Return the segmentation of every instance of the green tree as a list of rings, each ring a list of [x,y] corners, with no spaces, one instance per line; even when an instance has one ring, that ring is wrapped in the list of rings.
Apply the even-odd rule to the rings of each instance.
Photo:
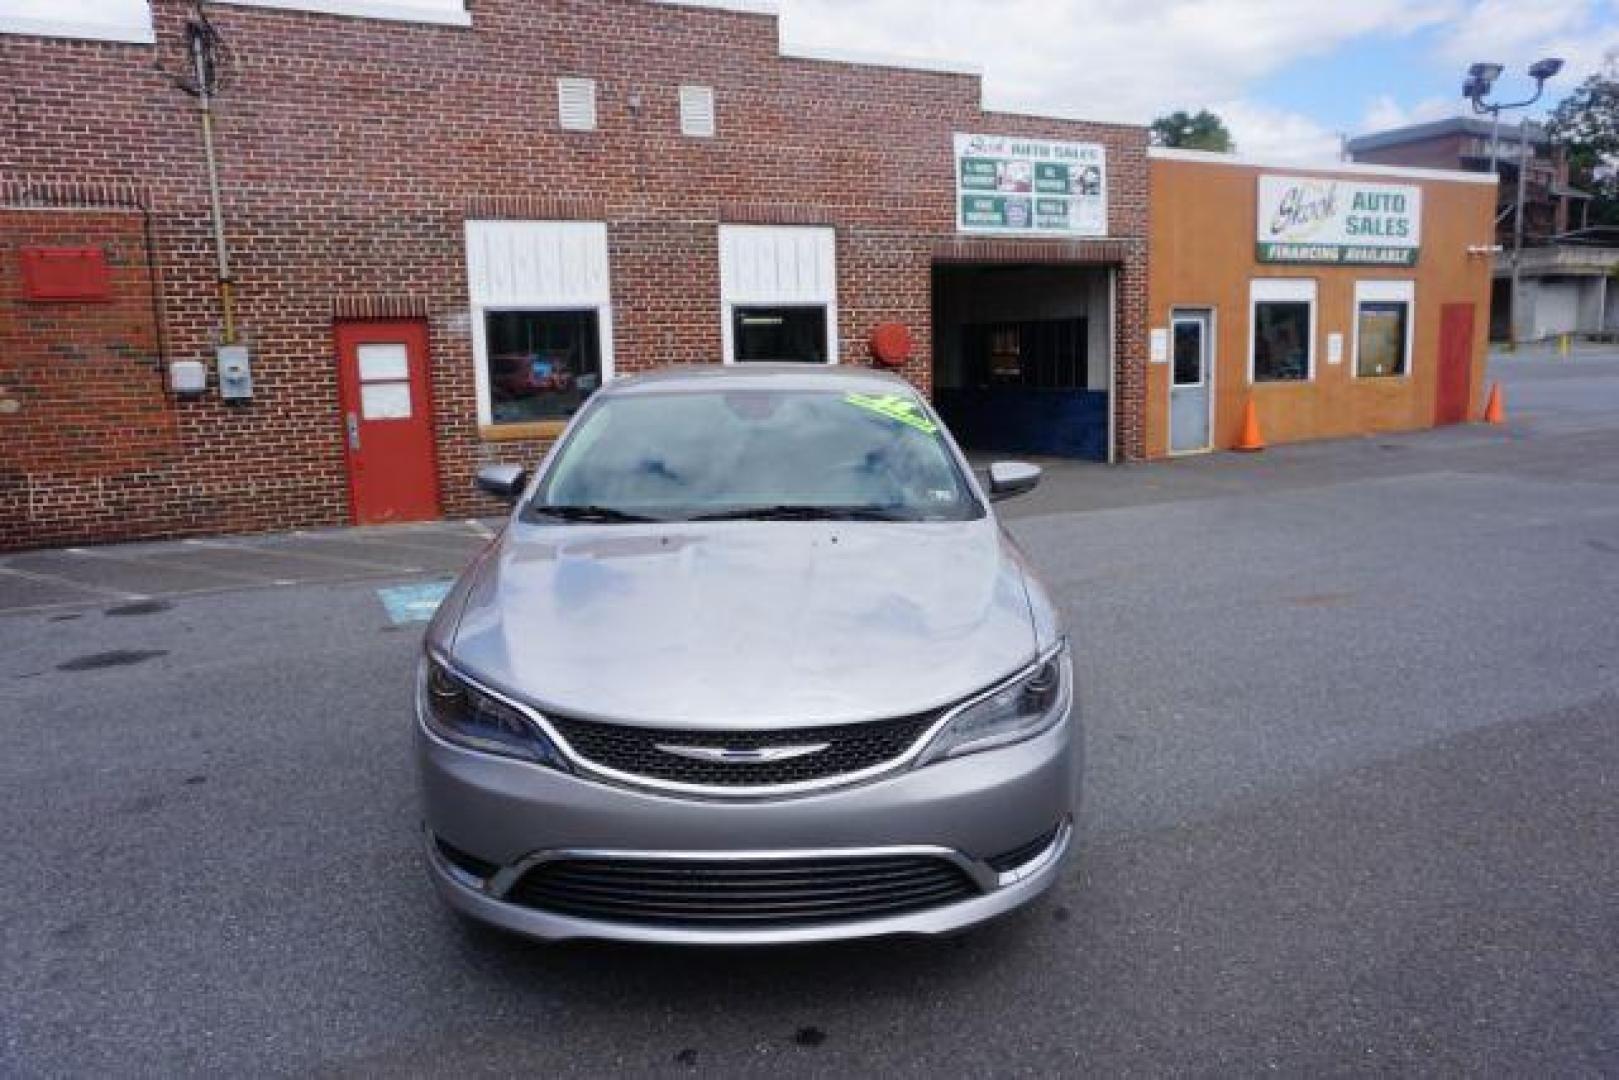
[[[1194,114],[1179,110],[1156,119],[1150,124],[1150,134],[1153,144],[1159,146],[1222,152],[1231,152],[1235,145],[1229,130],[1221,118],[1206,108]]]
[[[1592,193],[1595,197],[1590,214],[1591,225],[1619,226],[1619,129],[1619,66],[1611,55],[1601,71],[1586,78],[1574,91],[1555,106],[1546,121],[1549,134],[1567,152],[1571,183]]]

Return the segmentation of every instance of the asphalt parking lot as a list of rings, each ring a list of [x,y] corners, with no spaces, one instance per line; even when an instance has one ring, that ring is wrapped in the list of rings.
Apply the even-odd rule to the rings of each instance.
[[[1075,634],[1089,731],[1081,853],[1053,894],[1024,912],[961,938],[753,952],[533,945],[460,924],[438,905],[419,864],[409,736],[410,675],[433,592],[487,540],[477,521],[0,556],[1,804],[0,1075],[311,1073],[348,1075],[867,1074],[1612,1074],[1619,1070],[1619,356],[1498,359],[1512,422],[1116,469],[1054,465],[1040,492],[1008,507],[1013,527],[1065,609]]]

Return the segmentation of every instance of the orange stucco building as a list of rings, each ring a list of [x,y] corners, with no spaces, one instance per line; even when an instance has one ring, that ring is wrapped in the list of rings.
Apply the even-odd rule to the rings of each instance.
[[[1145,415],[1149,458],[1236,446],[1247,402],[1253,401],[1265,440],[1274,443],[1422,428],[1477,419],[1483,409],[1496,178],[1481,174],[1359,165],[1304,169],[1197,151],[1153,150],[1149,164],[1149,358]]]

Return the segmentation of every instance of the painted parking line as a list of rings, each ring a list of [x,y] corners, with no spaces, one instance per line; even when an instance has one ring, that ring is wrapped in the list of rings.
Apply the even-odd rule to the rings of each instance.
[[[0,573],[36,582],[69,588],[102,596],[134,601],[150,599],[148,594],[88,584],[59,576],[22,570],[11,566],[0,566]]]
[[[299,549],[290,544],[269,542],[259,543],[233,543],[192,538],[180,542],[192,546],[249,553],[272,554],[288,558],[339,566],[352,566],[372,571],[393,572],[407,574],[424,572],[421,567],[371,561],[317,553]],[[291,536],[319,541],[308,533],[294,532]]]
[[[429,621],[454,582],[446,580],[396,586],[378,589],[377,593],[391,621],[396,625]]]
[[[156,571],[167,571],[259,585],[270,584],[280,585],[292,583],[268,575],[254,574],[225,570],[175,559],[168,562],[162,562],[154,559],[128,555],[116,555],[101,551],[81,548],[67,548],[65,553],[102,562],[108,562]]]

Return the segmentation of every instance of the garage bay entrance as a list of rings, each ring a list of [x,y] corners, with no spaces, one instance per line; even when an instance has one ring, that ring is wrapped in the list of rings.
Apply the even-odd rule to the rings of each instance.
[[[948,265],[936,265],[933,272],[934,398],[937,409],[967,452],[1045,455],[1106,461],[1109,457],[1109,410],[1113,323],[1111,273],[1107,268],[1069,265]]]

